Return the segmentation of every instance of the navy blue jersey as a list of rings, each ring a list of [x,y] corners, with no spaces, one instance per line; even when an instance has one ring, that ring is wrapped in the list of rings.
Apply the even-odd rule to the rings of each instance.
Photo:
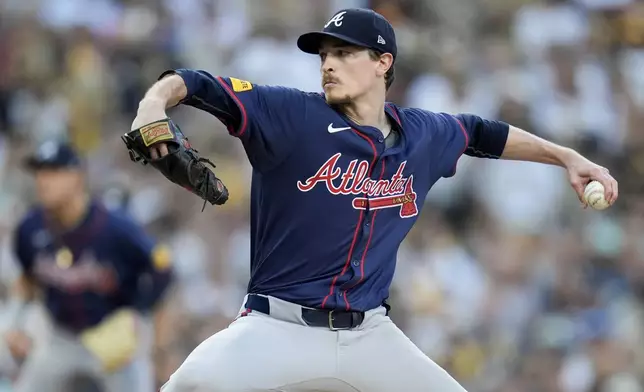
[[[152,308],[167,287],[171,276],[169,252],[144,232],[142,228],[121,212],[109,211],[102,205],[96,202],[91,205],[82,221],[72,230],[63,231],[57,230],[41,208],[33,208],[18,226],[15,235],[15,252],[25,275],[43,290],[45,304],[56,324],[76,332],[99,323],[104,317],[119,307],[128,306],[144,312]]]
[[[366,310],[382,305],[388,297],[399,246],[417,219],[428,191],[440,178],[453,176],[458,158],[464,153],[475,156],[498,158],[504,148],[509,125],[469,115],[452,115],[398,107],[390,103],[385,104],[385,111],[399,137],[396,144],[387,148],[382,132],[373,127],[359,126],[326,102],[323,95],[281,87],[262,86],[234,78],[214,77],[204,71],[180,69],[175,71],[186,83],[188,94],[181,103],[207,111],[226,124],[230,133],[241,140],[253,169],[251,195],[251,275],[248,292],[270,295],[309,307]]]

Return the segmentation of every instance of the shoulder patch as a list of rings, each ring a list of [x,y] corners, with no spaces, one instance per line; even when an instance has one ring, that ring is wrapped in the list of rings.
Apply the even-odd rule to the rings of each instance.
[[[169,269],[171,265],[172,260],[171,259],[171,253],[168,247],[163,245],[157,245],[152,252],[152,258],[151,256],[153,266],[155,270],[160,271],[165,271]]]
[[[250,82],[231,77],[230,78],[231,82],[233,90],[233,91],[238,92],[242,92],[252,90],[252,85]]]

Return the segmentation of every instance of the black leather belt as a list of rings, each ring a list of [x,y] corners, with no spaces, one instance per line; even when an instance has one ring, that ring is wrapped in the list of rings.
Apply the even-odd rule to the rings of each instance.
[[[306,308],[302,307],[302,311],[301,316],[307,325],[315,327],[325,327],[331,330],[345,330],[354,328],[360,325],[364,320],[365,312],[336,310],[316,309]],[[268,298],[259,295],[249,294],[245,308],[260,312],[270,316],[270,304]]]

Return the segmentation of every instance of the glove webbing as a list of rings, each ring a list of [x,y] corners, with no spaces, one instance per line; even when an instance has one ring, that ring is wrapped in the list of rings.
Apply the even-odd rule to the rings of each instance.
[[[200,157],[191,160],[188,166],[188,179],[190,183],[194,183],[192,176],[192,168],[195,164],[200,163],[205,163],[210,164],[214,169],[216,166],[212,161],[207,158]],[[206,188],[204,194],[208,194],[210,181],[208,181],[208,177],[215,174],[207,170],[204,170],[206,178],[205,184]],[[204,199],[204,202],[202,208],[202,212],[204,211],[208,201]],[[196,149],[195,152],[199,152]]]

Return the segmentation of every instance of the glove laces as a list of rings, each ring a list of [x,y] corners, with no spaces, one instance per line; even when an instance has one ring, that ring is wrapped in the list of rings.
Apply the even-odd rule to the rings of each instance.
[[[205,189],[199,189],[199,192],[205,196],[204,201],[201,212],[204,211],[208,201],[207,198],[210,192],[210,177],[215,175],[204,167],[201,173],[205,175],[205,180],[200,188],[203,188],[205,185]],[[191,184],[195,183],[192,176],[192,170],[193,166],[199,163],[203,163],[208,164],[214,168],[217,166],[208,158],[200,157],[191,160],[188,166],[188,179]],[[221,192],[214,201],[215,205],[223,195]]]

